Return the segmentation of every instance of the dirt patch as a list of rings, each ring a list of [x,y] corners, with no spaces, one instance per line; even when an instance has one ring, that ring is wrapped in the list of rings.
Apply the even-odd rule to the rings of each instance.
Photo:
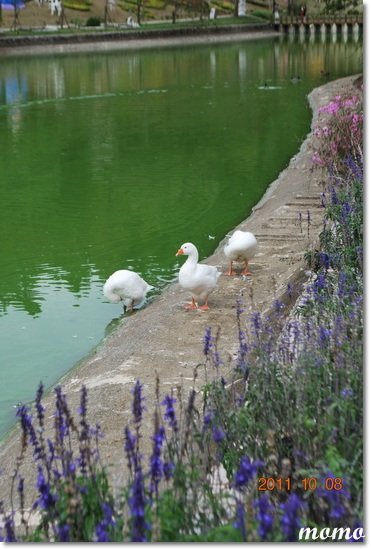
[[[275,299],[285,295],[288,281],[303,283],[307,277],[303,256],[305,250],[316,245],[322,226],[323,211],[320,198],[323,187],[321,172],[312,171],[311,157],[314,135],[310,133],[298,153],[270,187],[249,218],[239,225],[239,229],[252,231],[258,239],[258,253],[250,263],[251,277],[221,275],[217,288],[209,298],[210,311],[186,311],[183,304],[191,298],[188,293],[181,290],[178,284],[172,284],[146,308],[123,318],[118,328],[88,357],[66,375],[61,382],[73,411],[77,410],[81,385],[85,384],[89,390],[90,422],[100,424],[105,436],[101,443],[101,453],[104,462],[110,465],[110,474],[114,483],[123,483],[123,430],[131,415],[131,389],[136,378],[143,382],[147,409],[151,411],[155,393],[155,372],[160,376],[162,396],[181,385],[186,395],[192,384],[194,367],[203,362],[203,337],[207,327],[221,330],[219,346],[224,364],[222,375],[230,381],[232,376],[233,360],[237,351],[236,300],[240,296],[245,306],[243,321],[247,323],[248,316],[254,310],[267,312]],[[20,433],[17,427],[0,446],[0,461],[3,474],[0,479],[0,499],[8,500],[9,482],[20,446]],[[354,76],[329,83],[313,91],[309,97],[313,112],[313,126],[318,122],[318,108],[327,103],[333,96],[352,89]],[[207,260],[207,264],[216,265],[222,271],[226,271],[227,263],[223,253],[224,240]],[[35,486],[32,457],[27,457],[24,464],[25,477],[31,487]],[[45,400],[47,415],[51,421],[54,409],[53,396],[49,395]],[[144,426],[143,441],[149,441],[152,426],[149,420]],[[201,368],[197,386],[199,390],[205,382]],[[304,222],[310,218],[310,224]]]

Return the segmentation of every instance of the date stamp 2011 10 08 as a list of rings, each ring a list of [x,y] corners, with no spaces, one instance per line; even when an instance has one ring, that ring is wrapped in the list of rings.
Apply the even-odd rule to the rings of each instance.
[[[339,477],[327,477],[322,480],[319,480],[314,477],[305,477],[298,481],[304,491],[314,491],[319,488],[322,488],[328,491],[338,491],[342,490],[344,486],[343,479]],[[286,478],[260,477],[258,480],[258,491],[270,491],[279,490],[290,491],[292,486],[292,480],[290,477]]]

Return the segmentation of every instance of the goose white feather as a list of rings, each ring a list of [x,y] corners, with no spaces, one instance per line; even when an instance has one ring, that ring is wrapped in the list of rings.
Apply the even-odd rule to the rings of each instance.
[[[191,292],[193,302],[185,307],[192,309],[200,309],[205,310],[209,309],[208,302],[208,297],[212,290],[216,287],[218,278],[221,274],[216,267],[198,263],[199,254],[195,245],[191,243],[184,243],[179,249],[176,255],[186,255],[188,258],[179,271],[179,283],[182,288]],[[198,301],[202,301],[205,303],[201,306],[198,306]]]
[[[257,241],[254,235],[250,232],[245,232],[240,230],[236,230],[229,239],[227,244],[224,248],[224,252],[230,263],[230,267],[227,273],[229,275],[237,274],[233,270],[233,262],[243,262],[245,266],[241,274],[246,275],[252,275],[248,268],[248,263],[255,255],[257,247]]]
[[[154,288],[145,281],[135,272],[127,270],[118,270],[111,275],[104,284],[103,291],[104,296],[111,302],[116,303],[123,302],[124,307],[131,311],[135,308],[139,308],[144,301],[148,291]]]

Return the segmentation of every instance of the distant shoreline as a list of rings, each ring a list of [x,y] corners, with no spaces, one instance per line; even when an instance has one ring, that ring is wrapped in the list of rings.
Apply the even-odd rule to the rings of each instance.
[[[178,28],[157,30],[153,29],[137,31],[117,31],[82,33],[9,36],[0,37],[0,58],[15,55],[31,55],[47,53],[54,54],[61,54],[77,52],[91,52],[121,50],[128,50],[179,45],[214,43],[273,37],[279,34],[268,25],[234,25],[219,27],[191,28]]]

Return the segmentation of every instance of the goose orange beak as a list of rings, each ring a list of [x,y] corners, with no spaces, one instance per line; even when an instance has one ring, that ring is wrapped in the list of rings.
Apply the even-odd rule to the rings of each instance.
[[[180,255],[184,255],[184,252],[182,248],[181,248],[177,251],[176,256]]]

